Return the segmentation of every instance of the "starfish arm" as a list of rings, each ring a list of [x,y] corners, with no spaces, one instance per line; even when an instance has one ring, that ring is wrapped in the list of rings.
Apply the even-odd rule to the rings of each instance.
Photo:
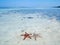
[[[23,40],[27,39],[26,38],[25,36]]]
[[[31,35],[33,34],[28,34]]]
[[[31,36],[29,36],[27,37],[31,39]]]
[[[39,35],[40,39],[41,38],[43,37]]]
[[[35,39],[36,41],[36,36]]]
[[[24,36],[24,34],[21,34],[21,36]]]
[[[34,36],[35,41],[36,39],[36,37]]]

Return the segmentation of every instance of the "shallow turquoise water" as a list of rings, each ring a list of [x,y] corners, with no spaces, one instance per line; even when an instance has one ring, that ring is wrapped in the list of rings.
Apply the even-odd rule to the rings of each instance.
[[[30,45],[28,44],[33,45],[60,45],[60,12],[59,14],[60,10],[60,9],[0,9],[0,45]],[[19,36],[25,32],[32,33],[41,33],[41,36],[44,38],[37,38],[37,41],[35,41],[32,37],[31,41],[30,39],[23,40],[23,37]]]

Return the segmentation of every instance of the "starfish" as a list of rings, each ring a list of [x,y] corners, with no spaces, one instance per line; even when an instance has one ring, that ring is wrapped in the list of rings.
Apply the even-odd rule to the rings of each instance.
[[[31,40],[31,36],[29,35],[33,35],[26,32],[25,33],[25,34],[20,35],[25,37],[24,38],[23,40],[27,39],[25,38],[30,38]]]
[[[38,34],[33,33],[33,34],[32,38],[33,36],[36,41],[38,37],[43,38]]]

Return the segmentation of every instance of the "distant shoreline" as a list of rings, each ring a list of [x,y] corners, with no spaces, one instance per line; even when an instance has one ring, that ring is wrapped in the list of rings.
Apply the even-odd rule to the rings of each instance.
[[[19,7],[0,7],[0,9],[60,9],[60,8],[54,8],[56,7],[50,8],[31,8],[25,7],[27,8]]]

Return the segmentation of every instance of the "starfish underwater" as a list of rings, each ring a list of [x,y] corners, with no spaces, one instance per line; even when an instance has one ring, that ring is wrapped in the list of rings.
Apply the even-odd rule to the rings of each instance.
[[[23,40],[27,39],[25,38],[30,38],[31,40],[31,35],[33,35],[26,32],[25,33],[25,34],[20,35],[25,37],[24,38]]]

